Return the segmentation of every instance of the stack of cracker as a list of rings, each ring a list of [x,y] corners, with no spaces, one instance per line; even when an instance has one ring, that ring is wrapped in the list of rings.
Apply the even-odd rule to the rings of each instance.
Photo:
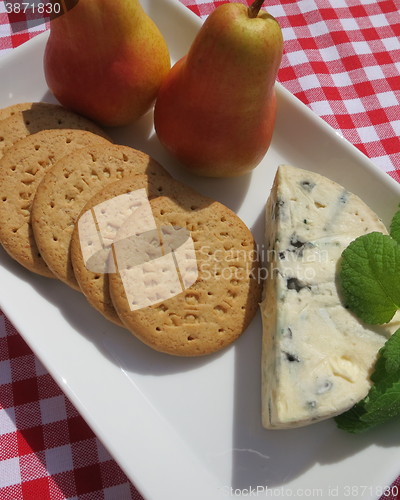
[[[88,301],[107,319],[126,328],[152,349],[178,356],[197,356],[216,352],[234,342],[247,327],[257,310],[261,292],[255,243],[250,231],[235,213],[220,203],[205,197],[171,177],[165,169],[149,156],[130,147],[112,144],[106,134],[93,123],[58,106],[41,103],[27,103],[0,110],[0,145],[0,242],[9,255],[27,269],[41,275],[58,279],[84,294]]]

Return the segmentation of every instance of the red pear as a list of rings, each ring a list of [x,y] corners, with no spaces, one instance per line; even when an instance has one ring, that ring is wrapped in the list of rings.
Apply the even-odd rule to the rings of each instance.
[[[257,0],[249,9],[242,4],[232,3],[221,5],[212,12],[199,31],[187,55],[176,63],[165,78],[158,94],[155,107],[155,129],[161,143],[192,172],[202,175],[220,177],[237,176],[248,172],[257,166],[269,148],[274,127],[276,114],[276,99],[274,86],[282,55],[283,41],[279,24],[269,13],[259,10],[263,1]]]
[[[49,37],[44,56],[44,67],[46,79],[50,89],[61,104],[106,126],[116,126],[128,124],[143,115],[153,105],[159,88],[170,67],[169,53],[165,40],[156,25],[144,11],[138,0],[80,0],[75,7],[64,14],[51,20]]]

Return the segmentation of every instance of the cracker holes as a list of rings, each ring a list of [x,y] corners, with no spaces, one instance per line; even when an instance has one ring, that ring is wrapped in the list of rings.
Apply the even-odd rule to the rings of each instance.
[[[40,149],[40,145],[38,144],[37,143],[34,147],[35,151],[39,151]]]
[[[54,208],[55,206],[54,200],[53,202],[52,200],[49,204],[50,208]]]
[[[37,171],[37,169],[35,169],[32,167],[30,168],[25,170],[25,173],[31,175],[31,176],[35,176],[35,175]]]
[[[53,238],[52,238],[54,242],[58,242],[58,237],[57,236],[53,234]]]
[[[14,165],[10,167],[10,169],[12,172],[16,171],[16,166]]]
[[[65,144],[70,144],[72,141],[72,139],[68,137],[68,139],[67,137],[65,142],[67,143]]]
[[[103,169],[103,173],[106,178],[110,178],[111,176],[111,172],[109,168],[108,167],[104,167]]]
[[[3,142],[4,141],[4,137],[2,136],[0,136],[0,142]]]
[[[127,155],[125,154],[123,154],[123,160],[124,162],[128,162],[128,160],[129,160]]]
[[[1,198],[3,202],[6,202],[7,200],[7,196],[4,196]]]
[[[187,304],[194,305],[199,303],[199,295],[195,293],[189,293],[185,295],[185,300]]]
[[[70,176],[70,172],[64,172],[64,178],[68,179]]]
[[[199,319],[197,315],[192,313],[189,313],[184,316],[185,323],[191,323],[189,324],[199,323]]]
[[[227,313],[227,308],[222,305],[218,304],[220,305],[218,305],[214,307],[214,311],[218,314],[223,315]]]

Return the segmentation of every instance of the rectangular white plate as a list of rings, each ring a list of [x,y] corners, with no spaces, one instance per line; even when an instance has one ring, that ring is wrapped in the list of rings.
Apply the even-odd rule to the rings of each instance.
[[[125,331],[107,322],[89,306],[81,295],[60,283],[35,276],[12,262],[2,250],[0,256],[0,306],[130,478],[148,500],[215,500],[232,496],[267,496],[376,499],[399,473],[400,435],[395,423],[361,436],[352,436],[338,430],[332,420],[301,429],[286,431],[265,431],[260,425],[260,353],[261,321],[258,315],[243,336],[232,346],[220,354],[201,359],[180,359],[153,352]],[[388,223],[394,213],[400,199],[400,187],[296,99],[278,85],[279,114],[272,146],[260,166],[250,175],[243,178],[218,180],[194,178],[176,168],[174,160],[163,150],[153,132],[151,113],[133,126],[112,132],[116,141],[141,149],[154,156],[179,178],[234,209],[252,230],[258,242],[262,244],[263,210],[278,163],[287,163],[319,172],[339,182],[360,196]],[[47,35],[40,35],[0,61],[0,107],[21,101],[52,100],[43,77],[42,60]],[[143,0],[143,5],[165,35],[174,61],[186,52],[201,23],[197,17],[175,0]]]

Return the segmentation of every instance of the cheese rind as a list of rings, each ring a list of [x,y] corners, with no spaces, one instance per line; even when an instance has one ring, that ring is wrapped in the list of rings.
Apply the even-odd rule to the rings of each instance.
[[[337,282],[337,266],[343,250],[358,236],[374,231],[388,233],[381,220],[362,200],[338,184],[318,174],[288,166],[279,166],[266,208],[266,263],[268,271],[261,308],[263,327],[262,356],[262,422],[264,427],[273,429],[304,426],[342,413],[366,396],[371,385],[370,376],[378,351],[389,337],[400,325],[400,314],[388,325],[371,326],[364,324],[343,306]]]

